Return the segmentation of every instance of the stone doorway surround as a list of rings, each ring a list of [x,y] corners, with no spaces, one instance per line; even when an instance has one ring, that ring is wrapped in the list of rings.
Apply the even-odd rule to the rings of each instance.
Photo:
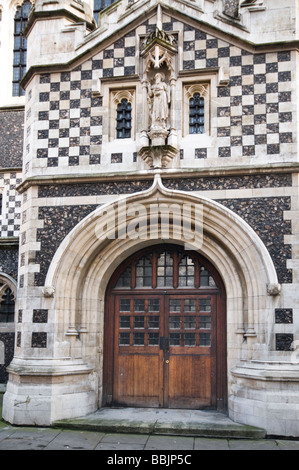
[[[147,246],[163,242],[181,244],[193,237],[192,226],[185,233],[185,241],[175,230],[166,238],[148,239],[116,238],[107,229],[104,235],[99,230],[99,220],[109,228],[111,210],[116,214],[121,200],[125,205],[140,204],[147,209],[156,202],[167,204],[201,204],[203,209],[203,237],[200,251],[218,270],[224,283],[227,295],[227,352],[228,414],[235,421],[265,428],[269,433],[276,434],[270,418],[273,409],[270,396],[276,391],[275,408],[280,415],[294,407],[294,403],[288,404],[288,395],[294,396],[288,381],[292,375],[293,387],[298,386],[299,372],[297,365],[272,363],[269,350],[271,327],[269,320],[275,305],[275,296],[280,293],[276,272],[268,251],[258,236],[242,219],[225,207],[207,198],[165,188],[157,171],[152,187],[142,192],[116,199],[114,203],[101,206],[77,225],[62,242],[51,263],[43,290],[36,288],[26,302],[39,300],[43,308],[47,308],[52,314],[50,355],[43,357],[36,355],[15,357],[9,367],[10,377],[4,399],[3,419],[13,424],[48,425],[60,419],[68,419],[84,416],[97,410],[102,404],[104,307],[106,289],[112,274],[120,263],[137,251]],[[122,232],[127,222],[119,217],[117,229]],[[145,210],[144,223],[150,213]],[[286,416],[284,429],[288,429]],[[290,435],[299,431],[293,429]],[[196,221],[192,218],[193,227]]]

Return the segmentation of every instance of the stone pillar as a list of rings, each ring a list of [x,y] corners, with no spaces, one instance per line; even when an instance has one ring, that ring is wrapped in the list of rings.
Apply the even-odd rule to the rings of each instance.
[[[140,147],[147,146],[149,145],[149,141],[147,133],[148,132],[149,122],[148,98],[148,81],[144,78],[141,83],[142,85],[143,114],[142,119],[142,127],[140,141]]]
[[[175,107],[176,99],[175,101],[176,93],[176,79],[173,75],[170,79],[170,90],[171,98],[170,119],[170,131],[168,139],[168,144],[174,147],[178,146],[177,145],[177,141],[176,120],[176,105]]]

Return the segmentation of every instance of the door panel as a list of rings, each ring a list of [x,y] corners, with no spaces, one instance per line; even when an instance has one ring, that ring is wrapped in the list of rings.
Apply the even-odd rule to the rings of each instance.
[[[181,356],[177,355],[171,357],[169,364],[169,388],[168,407],[173,408],[199,408],[211,406],[211,372],[210,374],[211,365],[210,356]]]
[[[215,375],[213,370],[215,349],[216,311],[216,295],[192,295],[182,294],[157,296],[148,293],[141,295],[115,295],[115,324],[117,333],[115,337],[113,399],[114,403],[132,406],[199,408],[215,405],[212,392]]]
[[[103,390],[103,405],[110,405],[188,408],[215,408],[223,410],[227,407],[225,290],[222,280],[213,266],[197,252],[186,252],[180,247],[173,245],[160,245],[153,247],[149,247],[131,256],[116,270],[111,279],[106,294]]]
[[[216,310],[217,306],[215,295],[191,295],[186,293],[173,295],[165,297],[166,309],[165,322],[169,337],[169,363],[168,386],[168,396],[164,398],[169,407],[196,408],[216,406],[211,391],[214,384],[213,380],[215,376],[212,370],[213,361],[211,360],[215,353]]]
[[[159,339],[163,331],[163,324],[162,320],[163,306],[157,296],[137,295],[133,296],[115,296],[115,319],[116,333],[115,337],[113,402],[130,406],[142,406],[159,407],[163,406],[162,388],[163,384],[163,362],[162,353],[159,346]]]
[[[160,361],[159,356],[154,355],[120,354],[117,368],[116,368],[114,388],[114,401],[119,404],[124,404],[128,406],[142,406],[157,407],[161,406],[158,385],[161,380],[159,377]]]

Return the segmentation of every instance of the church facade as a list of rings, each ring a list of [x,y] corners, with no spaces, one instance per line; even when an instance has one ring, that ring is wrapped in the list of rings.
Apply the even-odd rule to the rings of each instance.
[[[4,370],[8,376],[3,404],[3,418],[10,423],[24,425],[50,425],[57,420],[84,416],[106,406],[128,406],[218,410],[237,422],[264,428],[269,435],[299,436],[298,293],[298,195],[297,89],[298,41],[296,0],[281,3],[269,0],[244,1],[220,0],[120,0],[97,8],[89,1],[61,0],[55,3],[37,0],[26,17],[22,38],[27,40],[26,72],[19,84],[16,70],[22,70],[22,61],[13,67],[13,91],[21,85],[25,96],[2,100],[0,118],[3,122],[1,174],[3,191],[1,238],[2,270],[0,281],[15,302],[15,323],[0,320],[0,338],[6,355],[5,342],[14,337],[14,348]]]

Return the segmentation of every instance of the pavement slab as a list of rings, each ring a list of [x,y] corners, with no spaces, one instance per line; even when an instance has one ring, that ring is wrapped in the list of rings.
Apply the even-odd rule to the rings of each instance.
[[[221,451],[292,450],[299,450],[299,440],[285,439],[246,439],[208,438],[189,436],[177,436],[146,434],[114,433],[101,433],[94,431],[25,427],[6,426],[0,429],[0,450],[20,451],[31,450],[60,450],[87,451],[94,450],[103,451],[103,458],[106,462],[107,456],[122,455],[142,455],[144,462],[150,462],[150,458],[145,460],[148,455],[165,453],[191,455],[195,458],[198,451]]]

